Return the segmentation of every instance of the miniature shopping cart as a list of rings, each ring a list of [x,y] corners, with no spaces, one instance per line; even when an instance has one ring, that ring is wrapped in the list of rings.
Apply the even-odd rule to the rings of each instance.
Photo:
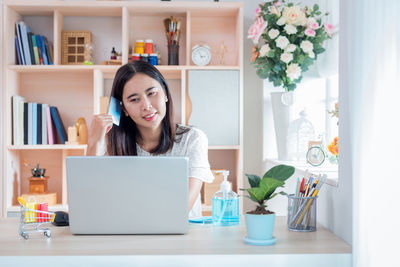
[[[47,238],[51,238],[51,230],[43,225],[53,222],[55,217],[55,213],[51,212],[45,211],[35,208],[35,203],[27,203],[23,198],[19,197],[18,200],[20,204],[21,208],[20,225],[19,230],[19,234],[25,239],[29,239],[29,233],[38,232],[42,232]]]

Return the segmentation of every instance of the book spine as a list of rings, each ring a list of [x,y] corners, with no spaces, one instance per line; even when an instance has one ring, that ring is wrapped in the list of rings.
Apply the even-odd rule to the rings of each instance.
[[[42,51],[43,61],[45,65],[48,65],[48,61],[47,59],[45,46],[44,41],[44,36],[40,36],[40,42]]]
[[[47,110],[48,104],[42,104],[42,143],[44,144],[48,144],[47,131]]]
[[[22,62],[21,65],[26,65],[25,59],[24,48],[23,50],[22,34],[21,27],[20,23],[16,23],[16,27],[18,40],[19,46],[21,57]]]
[[[48,105],[46,109],[47,123],[47,128],[48,144],[55,144],[55,138],[53,122],[52,123],[50,108]]]
[[[28,34],[28,41],[30,56],[31,64],[34,65],[35,63],[35,58],[33,49],[32,36],[33,35],[32,32],[29,31],[27,34]]]
[[[37,106],[37,144],[42,144],[42,104],[38,103]]]
[[[33,109],[32,116],[32,145],[37,145],[37,103],[33,102],[35,103],[32,103],[32,111]]]
[[[36,65],[40,65],[40,63],[38,49],[36,38],[36,35],[32,35],[33,51],[34,51],[35,63]]]
[[[18,37],[16,35],[15,39],[16,47],[16,52],[17,58],[16,56],[17,62],[20,65],[22,65],[22,60],[21,58],[19,45],[18,41]]]
[[[54,58],[53,51],[53,47],[51,43],[49,43],[49,47],[51,59],[51,60],[54,65]]]
[[[40,35],[36,35],[36,40],[38,49],[39,59],[39,64],[41,65],[45,64],[43,62],[43,55],[42,51],[43,53],[41,46],[41,40]]]
[[[13,135],[13,139],[12,143],[15,145],[20,145],[19,142],[19,135],[18,137],[19,131],[19,96],[17,95],[13,95],[12,98],[12,119],[13,125],[12,129]]]
[[[29,127],[28,123],[29,119],[29,104],[25,102],[24,105],[24,145],[28,145],[29,143],[29,136],[28,131]]]
[[[22,38],[24,54],[26,65],[31,65],[29,49],[28,38],[27,31],[27,27],[25,23],[26,22],[21,21],[20,23],[21,29],[22,35],[21,33]]]
[[[51,106],[50,108],[51,116],[53,120],[56,127],[57,132],[61,142],[63,145],[67,140],[67,136],[66,131],[63,124],[62,120],[57,107]]]
[[[33,103],[28,103],[28,145],[32,145],[33,144],[32,125]]]
[[[20,120],[19,121],[20,126],[19,127],[19,144],[22,145],[24,144],[24,130],[25,132],[24,125],[24,98],[21,97],[21,99],[19,103]]]
[[[50,53],[49,44],[46,37],[44,37],[44,38],[46,53],[47,58],[48,62],[49,65],[53,65],[52,59]]]

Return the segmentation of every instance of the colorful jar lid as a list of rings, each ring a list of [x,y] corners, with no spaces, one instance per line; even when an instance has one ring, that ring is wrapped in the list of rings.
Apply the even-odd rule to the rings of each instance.
[[[148,57],[148,54],[144,53],[142,53],[141,56],[144,57]]]
[[[153,43],[153,40],[151,39],[147,39],[146,38],[145,43]]]
[[[143,40],[136,40],[136,43],[143,43]]]

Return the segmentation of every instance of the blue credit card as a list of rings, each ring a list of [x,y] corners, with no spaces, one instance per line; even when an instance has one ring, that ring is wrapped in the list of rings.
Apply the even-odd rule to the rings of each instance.
[[[119,126],[121,114],[122,108],[122,102],[118,100],[111,96],[110,101],[108,112],[108,114],[112,116],[113,123],[118,126]]]

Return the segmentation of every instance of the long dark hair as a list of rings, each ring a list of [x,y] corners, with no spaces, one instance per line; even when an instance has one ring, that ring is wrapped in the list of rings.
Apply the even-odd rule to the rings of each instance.
[[[119,68],[114,79],[111,94],[115,99],[122,102],[122,97],[125,84],[137,73],[142,73],[158,81],[160,85],[161,85],[168,100],[166,103],[166,113],[161,123],[162,130],[158,146],[151,151],[152,154],[161,154],[166,152],[172,148],[175,139],[176,131],[176,126],[173,121],[173,106],[172,99],[169,88],[162,74],[152,65],[143,61],[134,61],[131,63],[125,64]],[[114,156],[137,155],[137,147],[136,142],[138,137],[140,137],[140,133],[135,122],[129,117],[121,113],[120,123],[119,126],[114,125],[108,134],[107,139],[107,150],[108,154]]]

